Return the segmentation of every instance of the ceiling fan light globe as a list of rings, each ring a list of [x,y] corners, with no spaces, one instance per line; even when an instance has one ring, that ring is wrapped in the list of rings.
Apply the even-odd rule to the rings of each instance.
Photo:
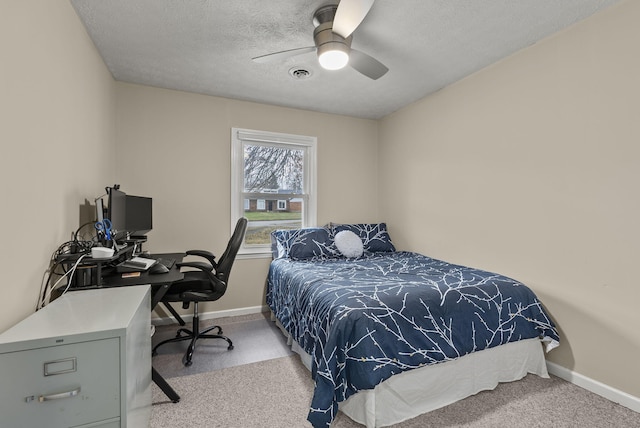
[[[323,68],[327,70],[339,70],[345,67],[349,61],[349,56],[346,52],[338,50],[329,50],[318,55],[318,60]]]
[[[348,63],[349,57],[347,53],[341,50],[328,50],[321,53],[320,52],[318,57],[320,65],[325,69],[330,70],[338,70],[345,67]]]

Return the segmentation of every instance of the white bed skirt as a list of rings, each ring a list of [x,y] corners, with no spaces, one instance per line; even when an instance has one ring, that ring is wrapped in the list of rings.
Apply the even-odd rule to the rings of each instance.
[[[372,390],[361,391],[339,404],[339,409],[353,420],[364,425],[368,428],[389,426],[448,405],[484,390],[492,390],[501,382],[508,382],[518,380],[531,373],[545,378],[549,378],[541,340],[534,338],[511,343],[469,354],[458,359],[404,372],[394,376],[378,385]],[[299,354],[304,365],[311,370],[311,357],[288,334],[276,319],[272,318],[287,337],[292,350]]]

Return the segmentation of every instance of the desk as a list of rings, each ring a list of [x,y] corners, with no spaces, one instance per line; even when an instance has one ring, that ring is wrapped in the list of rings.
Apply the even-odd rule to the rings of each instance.
[[[139,277],[122,278],[122,275],[114,272],[106,276],[103,276],[101,282],[103,284],[98,287],[116,287],[149,284],[152,288],[152,296],[151,309],[153,310],[165,295],[171,284],[184,278],[184,274],[180,272],[177,263],[181,262],[185,254],[183,253],[168,253],[164,254],[154,254],[148,257],[156,258],[173,259],[177,261],[168,273],[160,274],[151,274],[147,271],[141,273]],[[84,287],[80,289],[87,289],[92,287]]]
[[[184,275],[177,266],[184,256],[184,253],[169,253],[165,254],[154,254],[149,257],[160,257],[164,259],[173,259],[177,261],[168,273],[160,274],[151,274],[142,271],[139,277],[122,278],[122,275],[114,271],[100,278],[98,283],[102,285],[96,285],[72,288],[69,290],[84,290],[106,288],[122,287],[147,284],[151,285],[151,311],[160,302],[168,290],[171,284],[184,278]],[[175,403],[179,402],[180,397],[159,373],[152,366],[152,379],[171,401]]]

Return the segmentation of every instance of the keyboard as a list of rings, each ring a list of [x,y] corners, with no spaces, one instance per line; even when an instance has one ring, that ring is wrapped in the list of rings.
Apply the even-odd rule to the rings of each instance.
[[[170,269],[174,266],[175,262],[175,259],[163,258],[159,257],[154,259],[159,263]]]

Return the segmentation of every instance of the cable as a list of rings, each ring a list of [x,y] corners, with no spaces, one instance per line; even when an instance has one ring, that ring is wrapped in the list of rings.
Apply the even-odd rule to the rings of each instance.
[[[60,259],[64,256],[79,253],[84,253],[79,260],[87,256],[91,248],[97,243],[93,241],[80,241],[75,240],[68,241],[60,245],[51,255],[49,266],[43,273],[42,281],[37,304],[36,305],[36,311],[42,308],[48,303],[47,299],[51,294],[61,279],[70,274],[77,266],[77,262],[72,268],[67,270],[65,266],[69,263],[65,263]],[[50,287],[49,285],[54,274],[63,276],[58,280],[54,286]],[[59,268],[63,269],[61,273],[55,271]],[[77,229],[80,230],[84,225]]]
[[[66,287],[59,297],[65,294],[68,290],[72,283],[73,276],[83,258],[87,257],[87,254],[82,254],[74,264],[71,269],[59,278],[53,286],[49,287],[42,299],[40,309],[48,304],[48,299],[50,299],[51,293],[55,290],[58,285],[65,277],[69,276]]]
[[[76,262],[70,271],[71,273],[67,282],[67,285],[65,289],[61,294],[61,296],[65,294],[68,290],[72,283],[73,276],[76,270],[82,259],[86,257],[88,255],[84,254],[76,261]],[[57,284],[60,280],[58,280],[52,289],[53,290]]]
[[[76,242],[77,242],[77,237],[80,230],[87,226],[91,224],[95,224],[95,221],[94,220],[87,222],[77,228],[73,235],[73,241]]]
[[[51,255],[50,260],[49,266],[43,273],[43,277],[39,294],[38,301],[36,305],[36,312],[44,306],[44,300],[47,293],[48,286],[51,279],[51,276],[55,273],[55,269],[60,265],[57,261],[57,257],[61,254],[62,249],[64,248],[67,243],[64,243],[57,248]]]

